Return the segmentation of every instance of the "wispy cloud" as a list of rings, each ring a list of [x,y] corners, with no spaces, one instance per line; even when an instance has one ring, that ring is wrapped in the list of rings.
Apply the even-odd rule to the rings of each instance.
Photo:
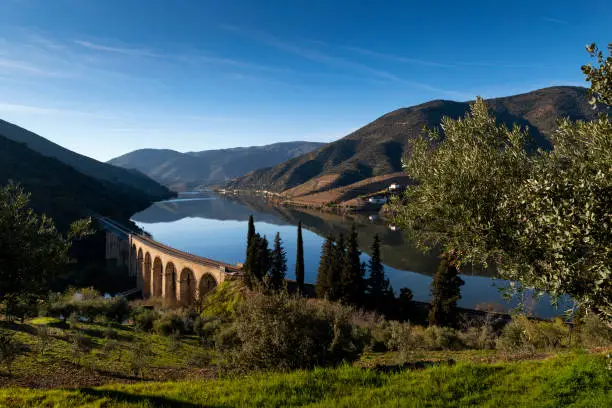
[[[0,72],[4,71],[10,73],[23,73],[31,75],[50,77],[57,77],[66,76],[66,74],[60,73],[50,69],[46,69],[42,67],[36,66],[27,62],[16,59],[0,57]]]
[[[112,116],[104,113],[76,110],[65,108],[48,107],[33,105],[18,104],[5,102],[0,102],[0,112],[5,113],[30,114],[39,115],[55,115],[78,116],[96,117],[106,119],[112,119]]]
[[[543,17],[542,19],[545,21],[557,24],[568,25],[568,22],[560,19],[549,17]]]
[[[263,31],[249,29],[227,24],[223,24],[219,26],[224,30],[246,36],[263,44],[300,57],[335,68],[358,73],[394,83],[443,94],[454,97],[465,97],[466,95],[460,92],[438,88],[425,83],[415,81],[405,80],[398,76],[388,71],[376,68],[344,58],[328,54],[313,48],[305,47],[292,42],[282,40],[271,34]]]
[[[435,67],[451,67],[454,65],[431,61],[390,54],[383,53],[359,47],[349,46],[343,46],[344,49],[360,54],[382,59],[404,63],[426,66]]]
[[[113,53],[132,56],[149,57],[156,58],[163,57],[163,55],[144,48],[119,47],[93,43],[88,41],[80,40],[73,40],[73,43],[89,49],[91,50],[108,52]]]

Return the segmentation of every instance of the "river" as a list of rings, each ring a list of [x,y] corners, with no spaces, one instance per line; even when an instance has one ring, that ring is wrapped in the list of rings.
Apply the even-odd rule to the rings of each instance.
[[[321,248],[326,234],[348,234],[352,223],[356,224],[359,234],[359,244],[362,251],[362,261],[368,262],[370,249],[375,233],[381,238],[381,251],[386,273],[395,291],[406,286],[411,289],[416,301],[429,301],[431,280],[439,262],[437,254],[425,255],[414,248],[404,237],[401,231],[392,231],[380,218],[372,219],[367,215],[357,214],[343,215],[310,210],[273,206],[261,197],[243,196],[221,196],[212,192],[184,193],[177,198],[156,203],[131,217],[134,222],[160,242],[184,251],[232,264],[244,261],[248,218],[253,214],[257,232],[266,235],[271,244],[277,231],[280,233],[287,254],[288,278],[294,278],[297,229],[298,221],[302,220],[305,260],[305,281],[315,283]],[[494,272],[483,270],[468,270],[461,275],[466,284],[461,288],[462,296],[458,306],[469,308],[481,308],[488,305],[499,311],[510,311],[517,303],[516,299],[505,300],[499,290],[507,286],[509,282],[494,278]],[[549,317],[561,314],[563,310],[552,307],[547,297],[535,301],[528,296],[524,304],[528,311],[540,317]]]

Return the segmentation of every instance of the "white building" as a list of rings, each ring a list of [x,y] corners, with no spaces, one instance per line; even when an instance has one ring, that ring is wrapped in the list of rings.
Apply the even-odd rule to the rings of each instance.
[[[374,204],[386,204],[388,200],[387,197],[383,196],[373,196],[375,197],[370,197],[368,200],[369,203]]]

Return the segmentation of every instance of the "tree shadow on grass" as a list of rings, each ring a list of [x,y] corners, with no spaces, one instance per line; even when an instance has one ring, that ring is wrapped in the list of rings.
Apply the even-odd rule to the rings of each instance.
[[[108,398],[115,402],[139,404],[139,406],[161,407],[174,408],[184,407],[187,408],[206,407],[211,408],[220,408],[224,405],[202,405],[161,396],[156,396],[132,394],[121,391],[109,390],[99,390],[91,388],[83,388],[78,391],[85,395],[100,399],[103,398]]]
[[[388,365],[378,365],[371,368],[374,371],[380,373],[397,373],[406,370],[420,370],[440,365],[444,365],[451,366],[455,365],[455,361],[451,359],[447,360],[439,361],[429,361],[425,360],[421,361],[407,362],[402,364]]]

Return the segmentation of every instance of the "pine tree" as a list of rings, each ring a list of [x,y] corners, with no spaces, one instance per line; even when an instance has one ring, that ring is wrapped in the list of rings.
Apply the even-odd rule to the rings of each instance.
[[[367,290],[368,306],[384,313],[388,308],[394,297],[393,290],[388,280],[385,275],[384,266],[382,262],[380,251],[380,239],[378,235],[375,235],[371,250],[371,258],[369,262],[369,267],[370,273],[367,282]]]
[[[429,324],[432,325],[455,327],[457,323],[457,302],[461,297],[460,287],[465,283],[458,275],[458,271],[453,262],[452,256],[447,255],[443,257],[432,283],[432,290],[431,288],[432,300],[431,307],[429,313]]]
[[[346,242],[342,232],[339,236],[337,241],[333,247],[332,254],[330,258],[328,274],[329,288],[327,297],[331,300],[336,300],[343,299],[345,295],[344,290],[341,280],[346,257]]]
[[[358,234],[355,224],[352,224],[351,233],[349,237],[340,276],[341,298],[345,303],[357,306],[362,306],[364,302],[364,282],[361,265],[360,258],[361,253],[358,247]]]
[[[328,297],[331,289],[330,273],[332,258],[334,255],[334,237],[330,233],[327,237],[322,247],[320,260],[316,282],[316,293],[317,297],[322,298]]]
[[[282,285],[284,281],[287,270],[286,259],[286,253],[282,245],[282,241],[280,237],[280,233],[277,232],[274,242],[274,247],[272,253],[271,259],[270,276],[270,280],[273,288],[278,290]]]
[[[300,220],[298,224],[297,235],[297,246],[296,255],[295,276],[297,284],[298,293],[303,293],[304,287],[304,275],[305,271],[304,262],[304,254],[302,232],[302,223]]]

